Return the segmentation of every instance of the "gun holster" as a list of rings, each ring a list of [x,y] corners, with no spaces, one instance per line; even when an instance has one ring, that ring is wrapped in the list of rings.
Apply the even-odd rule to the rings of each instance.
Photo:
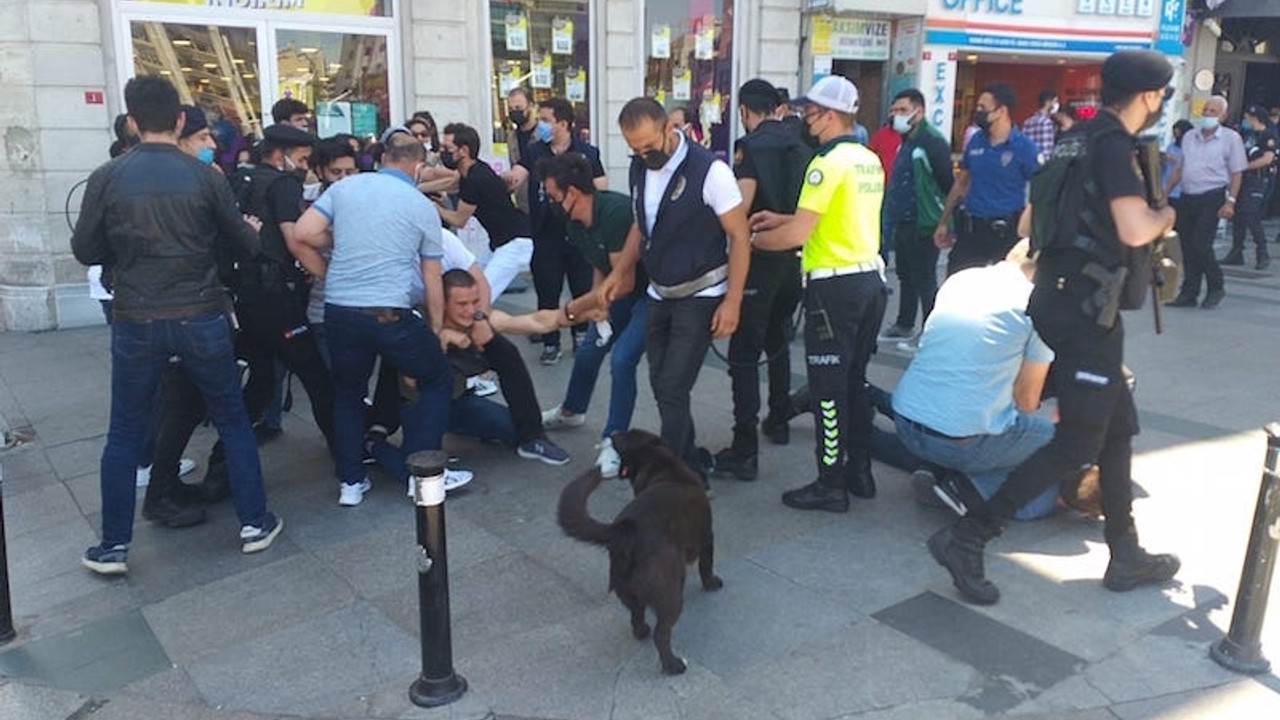
[[[1121,305],[1126,280],[1130,270],[1124,266],[1109,270],[1100,264],[1089,260],[1082,267],[1080,271],[1083,276],[1097,284],[1096,289],[1083,300],[1081,306],[1082,312],[1099,326],[1106,329],[1114,327]]]

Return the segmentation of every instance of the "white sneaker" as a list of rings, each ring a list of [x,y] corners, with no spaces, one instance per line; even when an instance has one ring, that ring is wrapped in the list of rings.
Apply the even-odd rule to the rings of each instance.
[[[619,454],[614,448],[610,438],[605,438],[595,447],[600,450],[596,463],[599,467],[604,478],[616,478],[619,474],[621,466],[621,459]]]
[[[181,477],[191,473],[196,468],[197,464],[195,461],[188,458],[181,458],[179,465],[178,476]]]
[[[147,487],[149,484],[151,469],[151,465],[143,467],[138,467],[136,471],[136,487],[141,488]]]
[[[471,390],[476,397],[486,397],[496,394],[499,390],[498,383],[491,379],[482,375],[468,377],[466,381],[467,388]]]
[[[446,469],[444,476],[444,488],[446,492],[460,488],[468,484],[475,477],[472,471],[461,469]],[[408,496],[412,498],[414,495],[414,480],[411,475],[408,481]]]
[[[557,406],[542,413],[542,420],[544,429],[564,429],[568,428],[579,427],[585,424],[585,414],[565,414],[561,406]]]
[[[371,482],[366,478],[357,483],[340,483],[340,492],[339,505],[349,507],[359,505],[362,501],[364,496],[371,488]]]

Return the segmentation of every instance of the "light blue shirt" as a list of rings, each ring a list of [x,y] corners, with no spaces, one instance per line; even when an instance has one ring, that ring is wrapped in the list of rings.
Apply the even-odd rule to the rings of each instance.
[[[1002,434],[1015,424],[1018,412],[1012,390],[1023,362],[1050,363],[1054,352],[1038,337],[1024,309],[1033,286],[1019,267],[1008,261],[991,266],[964,270],[947,279],[938,291],[935,307],[925,324],[918,350],[893,394],[894,412],[938,432],[953,437]]]
[[[334,184],[311,206],[330,220],[335,244],[325,280],[325,302],[344,307],[383,307],[410,308],[414,284],[421,286],[421,260],[442,258],[441,221],[435,206],[421,194],[407,175],[394,169],[385,168],[375,173],[364,173]]]

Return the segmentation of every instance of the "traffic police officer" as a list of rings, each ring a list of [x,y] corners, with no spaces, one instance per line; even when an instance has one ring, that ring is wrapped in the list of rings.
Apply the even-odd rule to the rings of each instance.
[[[1049,243],[1040,254],[1028,311],[1037,332],[1055,352],[1056,391],[1060,418],[1053,439],[1014,470],[996,495],[929,539],[928,546],[935,560],[949,571],[964,600],[979,604],[994,604],[1000,596],[997,587],[984,577],[983,555],[986,542],[1000,533],[1000,522],[1049,487],[1077,475],[1082,466],[1097,460],[1106,539],[1112,555],[1102,584],[1117,592],[1172,579],[1181,565],[1175,556],[1149,554],[1139,546],[1132,515],[1131,438],[1138,430],[1135,404],[1123,377],[1123,324],[1115,311],[1084,312],[1099,289],[1098,277],[1123,276],[1117,272],[1136,251],[1171,230],[1176,212],[1168,206],[1150,209],[1135,157],[1135,135],[1153,126],[1160,116],[1173,70],[1161,54],[1146,50],[1120,51],[1107,59],[1102,67],[1102,109],[1086,129],[1090,172],[1097,190],[1086,192],[1079,214],[1079,233],[1071,242]]]
[[[742,324],[730,340],[728,356],[732,390],[734,420],[732,445],[716,454],[715,471],[745,480],[756,479],[758,443],[756,430],[760,401],[758,364],[762,350],[768,361],[768,414],[760,430],[776,444],[787,444],[789,437],[790,356],[787,348],[791,333],[790,321],[802,294],[798,246],[776,250],[753,248],[743,301]],[[751,79],[740,88],[738,97],[742,123],[750,132],[738,142],[734,169],[745,204],[754,212],[767,210],[792,215],[813,153],[801,136],[800,128],[773,118],[778,100],[778,90],[764,79]]]
[[[803,245],[802,268],[807,277],[805,339],[808,378],[817,427],[818,481],[783,494],[783,503],[792,508],[847,512],[850,492],[865,499],[875,495],[869,446],[873,413],[866,385],[866,367],[875,344],[886,302],[879,247],[884,175],[877,155],[854,141],[852,135],[858,103],[857,87],[844,77],[828,76],[815,83],[804,100],[804,120],[808,131],[821,145],[808,168],[795,215],[781,215],[767,210],[752,214],[753,246],[761,250],[781,250]]]

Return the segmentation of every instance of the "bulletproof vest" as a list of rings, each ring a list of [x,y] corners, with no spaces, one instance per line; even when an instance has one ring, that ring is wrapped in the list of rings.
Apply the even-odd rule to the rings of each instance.
[[[750,157],[756,169],[757,187],[750,211],[770,210],[782,214],[794,214],[808,165],[813,156],[813,150],[802,139],[794,126],[788,126],[775,121],[769,121],[741,139],[743,155]],[[777,122],[778,128],[769,127],[773,122]]]
[[[641,256],[646,271],[651,279],[660,285],[678,285],[695,279],[727,262],[727,241],[718,217],[703,200],[703,187],[714,158],[710,152],[701,146],[686,140],[687,156],[672,176],[659,204],[652,232],[648,231],[648,220],[645,210],[647,168],[639,158],[633,158],[630,170],[630,181],[636,222],[643,236]]]

